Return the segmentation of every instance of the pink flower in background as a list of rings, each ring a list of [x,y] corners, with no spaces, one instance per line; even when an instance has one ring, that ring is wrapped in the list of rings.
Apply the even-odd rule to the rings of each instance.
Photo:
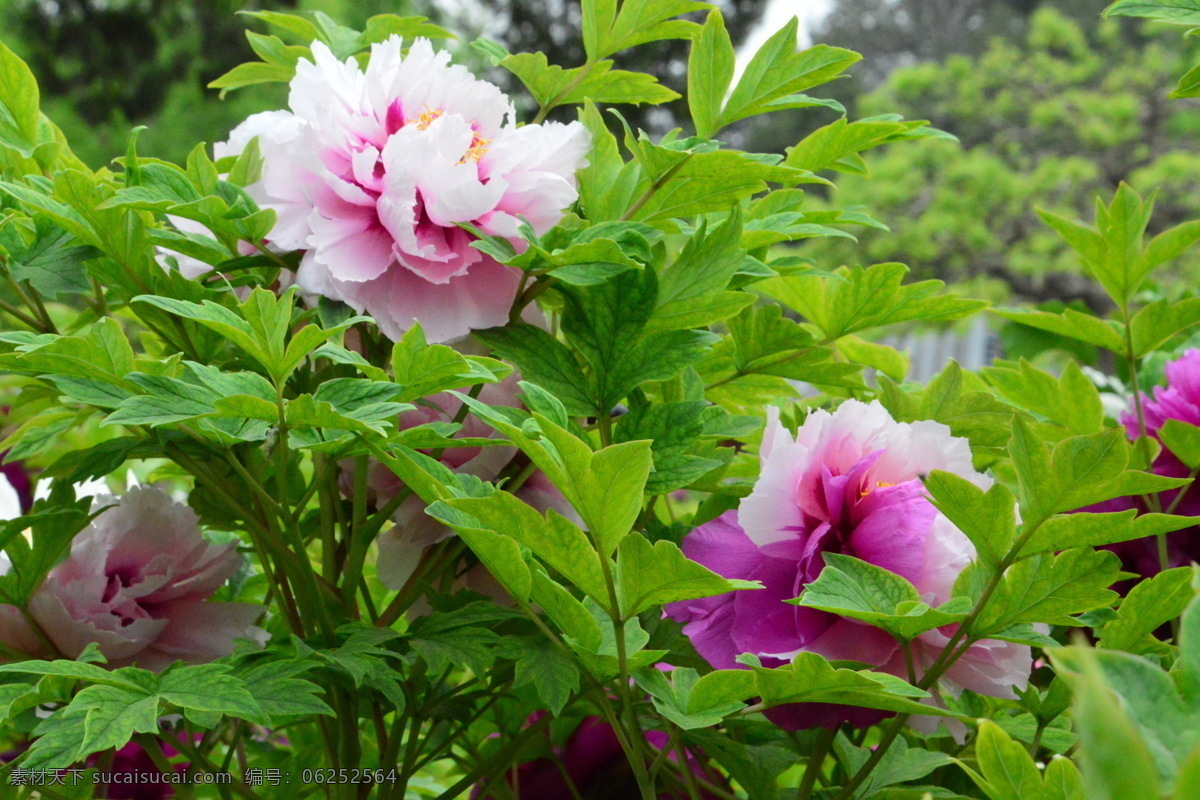
[[[845,617],[785,603],[821,574],[826,552],[850,555],[896,573],[911,581],[928,604],[937,605],[950,599],[953,582],[975,555],[970,541],[928,502],[920,477],[935,469],[952,472],[984,488],[992,481],[973,469],[968,442],[950,435],[948,427],[934,422],[898,423],[878,404],[847,400],[834,412],[813,411],[793,439],[772,410],[760,451],[762,470],[755,488],[739,508],[691,531],[682,543],[685,555],[726,577],[761,581],[765,588],[669,604],[666,613],[681,623],[699,654],[717,668],[736,668],[739,653],[753,653],[770,667],[787,663],[801,652],[813,652],[832,660],[859,661],[899,676],[907,676],[900,644],[884,631]],[[1013,687],[1024,687],[1032,668],[1029,647],[992,640],[974,644],[944,677],[951,685],[1001,697],[1014,697]],[[779,725],[793,730],[848,721],[862,726],[879,720],[885,712],[821,704],[791,704],[766,712]],[[938,629],[919,636],[913,647],[918,672],[932,663],[949,638]]]
[[[393,516],[395,525],[378,537],[377,575],[385,586],[395,589],[402,587],[417,567],[429,547],[452,536],[452,530],[426,514],[424,502],[415,495],[406,499]],[[446,448],[439,457],[442,463],[456,473],[474,476],[485,481],[494,480],[512,459],[516,451],[512,446],[475,446]],[[535,472],[516,490],[516,496],[543,513],[551,507],[579,523],[579,518],[556,487],[540,472]],[[422,400],[426,404],[400,415],[399,428],[406,429],[429,423],[453,421],[462,408],[462,401],[447,391]],[[381,463],[371,460],[368,469],[368,488],[373,504],[382,505],[404,488],[399,478]],[[517,392],[520,376],[515,372],[499,384],[485,384],[479,395],[481,401],[493,406],[520,406]],[[497,438],[495,430],[471,414],[467,414],[456,436],[462,438]],[[345,462],[340,483],[347,495],[353,492],[353,462]],[[470,587],[490,595],[489,582],[478,575],[481,584]]]
[[[29,512],[33,503],[33,482],[27,470],[19,460],[11,463],[0,463],[0,477],[9,489],[0,489],[0,504],[4,508],[0,512],[0,520],[7,519]],[[10,500],[15,500],[17,513],[7,514],[8,510],[7,505]],[[5,453],[0,453],[0,460],[4,458]]]
[[[122,496],[115,507],[107,509],[74,538],[68,559],[53,569],[30,600],[30,614],[64,656],[75,659],[90,642],[96,642],[112,667],[133,664],[150,669],[162,669],[177,660],[205,662],[230,654],[238,637],[264,643],[268,634],[254,625],[264,610],[256,605],[208,601],[215,591],[238,570],[241,563],[235,544],[215,545],[203,539],[195,512],[158,489],[136,488]]]
[[[523,216],[539,234],[554,226],[578,196],[574,174],[584,163],[590,137],[580,123],[513,125],[513,105],[495,85],[477,79],[421,38],[403,56],[398,36],[373,46],[365,73],[354,60],[338,61],[323,43],[313,43],[313,61],[300,60],[290,89],[289,111],[251,117],[230,136],[233,142],[257,133],[264,161],[262,179],[247,189],[261,207],[275,209],[279,217],[269,240],[279,248],[305,251],[297,276],[302,290],[336,299],[373,316],[385,334],[396,340],[418,319],[431,342],[444,342],[506,321],[520,274],[470,246],[474,237],[457,226],[464,222],[523,246],[517,230]]]
[[[175,796],[171,775],[160,770],[146,751],[138,743],[131,742],[114,752],[111,765],[104,770],[115,778],[100,797],[110,800],[166,800]],[[163,754],[172,759],[178,752],[166,742],[160,742]],[[174,764],[174,772],[185,772],[188,764]],[[88,759],[88,765],[99,768],[99,759],[94,756]]]
[[[593,798],[617,798],[636,797],[638,793],[636,781],[614,731],[608,723],[597,717],[588,717],[583,720],[562,746],[552,748],[557,761],[550,758],[540,758],[518,765],[515,784],[510,780],[510,789],[515,788],[517,797],[532,800],[574,800],[578,797]],[[706,769],[691,751],[686,752],[689,769],[697,777],[721,786],[725,780]],[[646,740],[656,752],[667,744],[669,737],[663,731],[646,731]],[[659,800],[683,800],[688,794],[681,790],[660,792]],[[699,796],[705,800],[714,800],[715,794],[702,790]],[[497,795],[477,793],[472,796],[479,800],[486,800]],[[538,712],[529,719],[535,723],[544,712]],[[670,761],[677,762],[679,757],[673,753],[667,756]]]
[[[19,652],[31,655],[45,655],[43,645],[19,608],[9,604],[0,604],[0,643]],[[0,523],[16,518],[29,510],[21,493],[8,478],[9,471],[0,472]],[[6,575],[11,568],[11,563],[6,554],[0,551],[0,575]],[[28,493],[32,490],[27,477],[23,485]]]

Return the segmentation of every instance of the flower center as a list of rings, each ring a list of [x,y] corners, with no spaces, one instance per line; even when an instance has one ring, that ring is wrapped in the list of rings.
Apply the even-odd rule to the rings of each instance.
[[[426,130],[432,123],[435,120],[444,114],[444,110],[440,109],[433,109],[426,105],[424,112],[417,117],[415,123],[418,130]]]
[[[467,150],[458,163],[462,164],[469,163],[477,163],[487,152],[491,140],[482,138],[476,130],[473,136],[471,143]],[[431,124],[445,113],[443,109],[431,108],[425,104],[425,109],[414,121],[417,129],[423,131],[429,128]]]
[[[863,499],[872,492],[878,489],[889,487],[896,485],[895,483],[887,482],[878,482],[876,485],[862,488],[859,493],[859,499]]]

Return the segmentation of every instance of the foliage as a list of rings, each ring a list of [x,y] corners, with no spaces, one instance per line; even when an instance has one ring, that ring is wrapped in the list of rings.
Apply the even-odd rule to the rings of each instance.
[[[298,279],[317,251],[280,248],[282,209],[257,205],[270,136],[216,162],[201,144],[176,163],[143,155],[135,128],[114,168],[89,169],[43,110],[34,69],[0,45],[0,382],[13,431],[0,446],[47,482],[49,494],[1,523],[0,718],[9,752],[0,778],[39,768],[105,771],[131,745],[162,774],[231,773],[231,786],[189,786],[193,797],[517,797],[540,762],[560,781],[577,736],[613,757],[572,796],[865,798],[946,797],[1041,800],[1195,794],[1200,613],[1191,565],[1170,568],[1168,536],[1196,524],[1182,500],[1197,473],[1198,436],[1186,415],[1157,426],[1136,397],[1132,442],[1075,361],[1055,375],[1023,362],[999,362],[972,374],[952,363],[927,386],[905,382],[901,356],[864,338],[903,324],[956,322],[986,306],[891,261],[843,264],[824,248],[882,226],[847,196],[875,147],[908,164],[902,175],[877,167],[883,197],[923,181],[921,156],[972,164],[929,123],[888,116],[837,119],[775,153],[744,152],[719,139],[746,119],[830,107],[822,88],[858,61],[857,53],[824,45],[799,50],[795,21],[782,26],[735,75],[732,37],[722,12],[685,0],[588,0],[581,5],[582,57],[568,61],[476,43],[529,92],[530,125],[574,114],[591,138],[576,197],[554,225],[521,219],[513,236],[485,231],[480,213],[453,231],[516,283],[506,321],[461,342],[430,342],[419,315],[393,342],[369,319]],[[241,567],[205,594],[206,609],[259,604],[267,641],[218,642],[222,652],[151,668],[92,626],[90,644],[64,653],[59,630],[43,625],[45,593],[89,583],[59,571],[90,554],[106,568],[95,606],[158,574],[163,553],[86,546],[112,510],[83,496],[87,480],[120,481],[128,472],[183,494],[215,551],[241,553]],[[908,506],[873,535],[893,543],[914,526],[952,548],[944,603],[921,594],[919,580],[840,550],[840,530],[789,518],[782,532],[813,534],[800,557],[767,541],[769,556],[813,567],[760,617],[731,621],[761,634],[782,618],[836,619],[850,646],[877,633],[902,663],[827,658],[818,649],[747,651],[716,667],[670,608],[701,616],[774,587],[771,573],[708,569],[695,553],[696,536],[780,475],[781,455],[833,454],[779,492],[789,513],[844,499],[858,510],[906,492]],[[1197,300],[1147,297],[1200,237],[1195,220],[1164,227],[1151,199],[1123,183],[1103,193],[1088,220],[1050,193],[1040,214],[1045,250],[1072,254],[1097,312],[999,309],[1005,319],[1107,352],[1132,377],[1197,330]],[[451,36],[421,15],[374,15],[355,27],[324,14],[261,13],[252,60],[212,78],[222,91],[290,82],[302,60],[327,49],[341,68],[395,35]],[[1070,97],[1097,117],[1154,93],[1150,80],[1100,97],[1072,93],[1079,82],[1120,82],[1153,47],[1108,65],[1067,21],[1042,13],[1031,31],[1033,58],[997,44],[981,64],[1018,63],[1012,80]],[[686,46],[688,127],[658,136],[629,121],[628,106],[660,106],[676,93],[617,53]],[[939,462],[906,481],[855,484],[827,408],[842,405],[886,420],[863,465]],[[996,646],[1014,655],[1001,693],[975,694],[969,655]],[[1152,576],[1124,572],[1114,545],[1154,543],[1160,557]],[[783,715],[797,708],[853,714],[825,729],[788,730]],[[986,68],[973,88],[932,109],[950,119],[997,89]],[[449,169],[478,173],[483,143],[473,128]],[[1123,148],[1149,134],[1107,119],[1096,141]],[[941,91],[942,67],[898,77],[892,93],[912,82]],[[354,167],[368,183],[383,166],[358,138]],[[428,107],[399,126],[426,132],[446,109]],[[412,215],[413,238],[450,225]],[[832,187],[847,187],[816,204],[799,187]],[[962,195],[956,215],[933,230],[961,236]],[[1049,108],[1014,109],[1019,131]],[[10,779],[15,798],[55,796]],[[1164,455],[1182,461],[1185,477],[1160,469]],[[498,459],[493,473],[472,464],[477,452]]]

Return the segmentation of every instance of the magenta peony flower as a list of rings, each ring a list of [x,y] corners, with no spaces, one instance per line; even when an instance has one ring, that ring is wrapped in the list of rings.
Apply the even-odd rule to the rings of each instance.
[[[53,569],[30,600],[30,614],[64,656],[75,659],[90,642],[96,642],[112,667],[135,664],[147,669],[162,669],[178,659],[193,663],[210,661],[232,652],[235,638],[247,638],[263,644],[268,634],[254,625],[264,610],[256,605],[208,601],[212,594],[238,570],[241,560],[233,543],[219,547],[204,540],[194,511],[155,488],[135,488],[122,496],[116,506],[101,513],[73,542],[69,558]]]
[[[737,655],[751,652],[769,666],[782,666],[801,652],[814,652],[829,659],[863,662],[897,676],[908,677],[898,642],[886,632],[855,620],[787,603],[820,575],[826,552],[850,555],[896,573],[912,582],[930,606],[949,601],[954,580],[975,555],[970,541],[928,501],[920,477],[935,469],[950,471],[986,489],[993,481],[973,469],[969,444],[936,422],[898,423],[878,404],[847,400],[834,413],[813,411],[793,439],[772,410],[761,447],[761,475],[752,493],[739,508],[691,531],[682,542],[685,555],[726,577],[761,581],[766,588],[668,604],[667,614],[681,623],[699,654],[717,668],[737,668]],[[1002,697],[1015,697],[1013,687],[1024,687],[1032,667],[1029,647],[991,640],[973,645],[944,678],[951,686]],[[863,726],[879,720],[885,712],[819,704],[794,704],[767,711],[769,717],[784,728],[831,727],[844,721]],[[912,642],[917,670],[929,667],[949,639],[942,630],[932,630]]]
[[[1200,350],[1191,349],[1165,367],[1167,385],[1155,387],[1152,398],[1143,396],[1143,410],[1147,435],[1158,439],[1160,430],[1167,421],[1173,419],[1200,426]],[[1107,546],[1121,558],[1123,570],[1149,577],[1161,571],[1156,537],[1148,537]],[[1200,560],[1200,527],[1191,527],[1167,534],[1169,567],[1179,567]],[[1158,496],[1162,511],[1174,506],[1173,513],[1186,516],[1200,517],[1200,488],[1194,483],[1181,489],[1163,492]],[[1152,473],[1173,478],[1189,478],[1192,471],[1164,445],[1151,467]],[[1139,497],[1122,497],[1084,508],[1079,511],[1109,512],[1133,509],[1148,511],[1146,503]],[[1130,439],[1135,440],[1142,434],[1137,416],[1132,406],[1121,418]],[[1132,583],[1123,582],[1114,587],[1120,589]]]
[[[563,746],[553,748],[556,759],[540,758],[518,766],[516,783],[517,797],[538,800],[574,800],[578,797],[593,798],[624,798],[637,796],[637,784],[620,744],[611,726],[599,717],[588,717],[581,722]],[[690,750],[687,754],[688,765],[694,775],[715,784],[723,783],[722,779],[706,770]],[[663,731],[646,731],[646,740],[656,751],[665,746],[669,737]],[[665,791],[660,793],[660,800],[682,800],[688,796],[682,791]],[[702,790],[700,796],[705,800],[714,800],[715,795]],[[679,756],[671,753],[667,758],[676,763]],[[535,722],[544,712],[538,712],[529,719]]]
[[[298,270],[301,290],[330,297],[372,315],[386,335],[397,339],[419,319],[430,342],[444,342],[506,321],[520,274],[470,246],[474,237],[457,225],[467,223],[523,246],[517,230],[522,217],[540,234],[554,225],[578,196],[574,173],[583,165],[590,141],[583,125],[551,123],[513,126],[513,106],[496,86],[477,79],[424,39],[416,39],[405,56],[398,36],[373,46],[365,73],[353,58],[340,63],[323,43],[312,44],[313,61],[301,60],[291,83],[290,110],[251,117],[230,136],[235,143],[257,133],[264,161],[262,179],[247,189],[261,207],[275,209],[279,217],[270,237],[273,246],[306,252]]]

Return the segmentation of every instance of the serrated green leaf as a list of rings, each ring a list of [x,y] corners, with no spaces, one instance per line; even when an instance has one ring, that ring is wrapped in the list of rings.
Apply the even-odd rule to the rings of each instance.
[[[727,580],[697,563],[687,559],[677,545],[669,541],[661,540],[653,544],[640,534],[635,533],[623,539],[618,550],[616,581],[621,614],[625,617],[633,617],[645,610],[671,602],[712,596],[739,589],[760,589],[757,583]]]

